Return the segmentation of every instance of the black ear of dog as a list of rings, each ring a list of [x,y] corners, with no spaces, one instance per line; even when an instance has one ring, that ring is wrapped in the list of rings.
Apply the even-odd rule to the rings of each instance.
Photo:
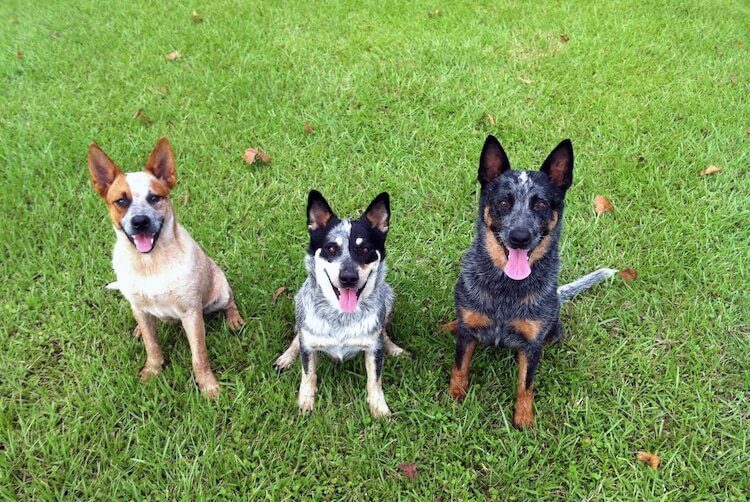
[[[486,139],[480,157],[478,179],[482,187],[489,183],[499,176],[504,171],[510,169],[510,164],[506,154],[499,141],[493,135],[489,135]]]
[[[307,213],[308,230],[312,232],[325,227],[335,215],[327,202],[320,192],[316,190],[311,190],[308,196]]]
[[[552,151],[542,165],[540,171],[546,173],[554,185],[565,191],[572,185],[574,161],[573,147],[570,139],[565,139]]]
[[[366,219],[372,226],[374,228],[386,234],[389,228],[390,214],[390,209],[389,194],[386,192],[382,192],[373,200],[363,214],[362,217]]]

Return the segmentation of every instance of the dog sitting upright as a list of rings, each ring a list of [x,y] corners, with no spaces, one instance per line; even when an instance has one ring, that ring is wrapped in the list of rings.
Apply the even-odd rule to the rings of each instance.
[[[302,376],[298,398],[298,406],[301,412],[310,412],[313,408],[317,385],[316,368],[318,351],[323,352],[336,361],[344,361],[364,351],[369,409],[373,417],[382,417],[390,414],[382,389],[381,376],[384,352],[390,355],[407,355],[405,351],[390,340],[392,309],[394,297],[392,288],[386,283],[385,244],[390,218],[389,195],[383,192],[375,198],[361,217],[356,220],[340,220],[320,193],[314,190],[308,196],[307,215],[310,243],[306,259],[308,277],[295,297],[296,313],[295,337],[290,347],[274,363],[278,370],[286,369],[299,354],[302,364]]]
[[[469,365],[477,340],[492,346],[502,345],[518,351],[519,378],[513,425],[518,428],[530,427],[533,422],[533,382],[544,344],[553,343],[562,337],[563,331],[559,317],[562,302],[614,274],[614,269],[600,269],[568,285],[557,288],[559,267],[558,246],[563,214],[563,202],[566,191],[572,185],[573,151],[570,140],[562,141],[550,154],[538,171],[512,171],[507,156],[497,139],[490,135],[486,140],[480,158],[478,177],[481,186],[475,239],[464,257],[454,296],[457,311],[456,350],[450,385],[450,395],[456,399],[463,399],[467,393]]]
[[[123,173],[95,143],[89,147],[88,166],[94,187],[107,203],[116,236],[113,254],[113,267],[118,280],[109,287],[121,291],[130,303],[137,325],[135,333],[143,340],[147,355],[146,363],[139,374],[143,380],[161,373],[164,360],[156,332],[156,319],[181,321],[187,335],[192,354],[193,369],[198,386],[205,395],[213,399],[218,395],[219,384],[210,367],[205,340],[204,313],[224,310],[230,328],[237,331],[244,323],[234,301],[232,291],[222,271],[202,250],[183,227],[177,223],[169,195],[176,182],[175,160],[167,138],[160,138],[147,162],[144,172]]]

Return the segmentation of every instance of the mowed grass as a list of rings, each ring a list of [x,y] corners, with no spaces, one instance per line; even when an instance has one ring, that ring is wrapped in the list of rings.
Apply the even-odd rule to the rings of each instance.
[[[31,5],[15,1],[0,5],[0,389],[0,497],[196,499],[233,496],[282,498],[461,499],[595,498],[630,499],[746,498],[750,491],[749,210],[750,175],[750,7],[744,2],[418,2],[318,3],[276,2],[46,2]],[[630,286],[617,277],[564,307],[565,340],[545,352],[538,379],[536,428],[522,433],[510,427],[517,371],[513,354],[504,350],[477,350],[467,400],[457,405],[446,396],[454,342],[438,328],[453,317],[452,294],[461,255],[472,239],[477,197],[476,166],[482,143],[489,132],[500,138],[516,168],[536,169],[561,138],[572,138],[576,154],[575,180],[567,199],[561,280],[568,281],[601,266],[633,267],[641,274]],[[209,318],[208,350],[223,387],[217,403],[202,399],[193,382],[188,344],[178,326],[159,326],[168,363],[163,375],[143,386],[136,375],[145,358],[126,300],[103,287],[114,278],[109,259],[114,238],[104,205],[88,183],[86,145],[95,140],[124,170],[140,169],[160,135],[168,136],[177,154],[179,183],[172,195],[180,221],[226,271],[248,325],[238,334],[230,334],[222,317]],[[313,187],[323,191],[339,215],[358,215],[379,191],[391,192],[393,214],[389,245],[390,280],[397,292],[395,338],[415,355],[413,360],[385,360],[384,389],[395,417],[376,423],[368,416],[362,358],[338,366],[325,359],[319,367],[319,396],[312,417],[299,417],[295,404],[300,368],[276,375],[270,364],[292,338],[293,301],[285,295],[270,302],[277,287],[294,292],[304,279],[306,193]],[[242,152],[251,145],[271,155],[269,165],[243,165]],[[595,193],[609,197],[616,210],[596,219],[591,204]],[[659,454],[663,464],[656,472],[635,459],[639,449]],[[399,464],[414,462],[420,473],[411,483],[397,471]],[[698,172],[713,164],[724,171],[703,179]],[[163,55],[176,49],[182,58],[168,62]],[[152,125],[133,117],[142,108]],[[193,23],[193,8],[205,21]]]

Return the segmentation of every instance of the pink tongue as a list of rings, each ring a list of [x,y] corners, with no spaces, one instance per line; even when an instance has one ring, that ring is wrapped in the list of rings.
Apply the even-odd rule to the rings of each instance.
[[[509,255],[508,256],[508,261],[504,269],[504,273],[513,280],[522,280],[529,276],[531,272],[528,260],[528,250],[524,249],[518,249],[508,248]]]
[[[341,288],[339,298],[340,307],[344,312],[349,313],[353,312],[355,309],[357,304],[357,300],[356,289],[352,288]]]
[[[138,234],[133,236],[136,247],[139,252],[144,253],[150,252],[153,246],[153,240],[154,234],[146,233]]]

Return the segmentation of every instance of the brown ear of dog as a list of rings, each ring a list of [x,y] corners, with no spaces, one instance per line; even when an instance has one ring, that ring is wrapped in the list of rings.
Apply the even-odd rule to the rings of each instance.
[[[176,168],[174,156],[167,137],[161,137],[157,142],[146,164],[146,170],[163,182],[170,190],[176,185]]]
[[[105,198],[108,191],[117,176],[123,173],[116,165],[96,143],[92,143],[89,147],[88,152],[88,167],[92,182],[94,188],[101,197]]]

